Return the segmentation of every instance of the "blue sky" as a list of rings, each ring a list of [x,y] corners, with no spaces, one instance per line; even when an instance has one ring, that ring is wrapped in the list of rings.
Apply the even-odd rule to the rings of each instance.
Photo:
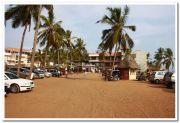
[[[134,41],[135,45],[133,50],[144,50],[149,52],[153,56],[155,51],[160,47],[165,48],[171,48],[175,54],[175,5],[129,5],[130,11],[128,18],[127,25],[136,25],[137,30],[134,32],[128,31],[129,34]],[[61,26],[67,30],[68,29],[72,31],[73,36],[80,37],[87,43],[86,47],[89,53],[96,52],[98,45],[101,41],[102,30],[110,27],[101,23],[97,24],[96,21],[100,20],[104,14],[109,14],[106,8],[109,7],[125,7],[121,5],[115,5],[117,6],[111,5],[55,5],[54,8],[55,17],[55,21],[59,21],[59,20],[63,21]],[[22,36],[23,28],[13,29],[12,30],[10,21],[6,22],[5,35],[5,47],[15,47],[19,48],[20,44],[21,36]],[[25,41],[24,46],[25,49],[31,49],[33,44],[33,37],[34,33],[33,26],[35,25],[32,25],[31,31],[26,33]],[[45,10],[41,13],[47,15]]]

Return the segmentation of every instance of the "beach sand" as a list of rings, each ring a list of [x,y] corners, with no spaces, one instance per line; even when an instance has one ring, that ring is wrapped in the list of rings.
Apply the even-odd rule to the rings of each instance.
[[[175,118],[175,92],[171,89],[167,89],[164,85],[152,84],[142,81],[132,81],[128,80],[110,81],[111,82],[102,80],[101,74],[95,73],[87,73],[86,76],[83,74],[76,74],[68,75],[68,78],[63,77],[57,78],[54,77],[50,78],[40,79],[34,80],[35,86],[34,91],[27,92],[23,92],[15,94],[10,93],[5,99],[5,118]]]

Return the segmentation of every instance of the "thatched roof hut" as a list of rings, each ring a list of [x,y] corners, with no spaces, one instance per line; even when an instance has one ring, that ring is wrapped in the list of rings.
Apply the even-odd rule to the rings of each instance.
[[[119,68],[126,68],[135,69],[139,69],[138,65],[132,55],[127,55],[120,63]]]

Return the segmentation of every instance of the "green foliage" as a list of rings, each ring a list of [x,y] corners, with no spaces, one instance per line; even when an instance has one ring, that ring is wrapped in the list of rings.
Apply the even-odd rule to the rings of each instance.
[[[72,51],[73,56],[73,60],[76,61],[83,62],[84,61],[88,61],[89,59],[88,53],[85,47],[87,45],[83,43],[85,42],[80,38],[77,38],[77,40],[75,40],[75,44],[74,47],[75,45],[73,52]]]
[[[110,16],[106,15],[104,15],[102,19],[96,22],[98,23],[102,23],[110,25],[111,27],[110,29],[106,29],[102,31],[102,41],[99,45],[99,46],[104,48],[104,50],[109,50],[110,54],[117,43],[121,48],[118,49],[122,49],[124,52],[127,48],[132,49],[134,45],[134,44],[133,40],[132,40],[128,34],[127,35],[126,29],[131,29],[129,30],[135,31],[136,29],[137,28],[133,25],[128,26],[124,25],[126,24],[127,16],[129,12],[129,9],[126,5],[123,12],[121,9],[122,8],[108,8],[106,9],[110,12]]]
[[[171,49],[169,48],[167,48],[164,52],[164,61],[161,63],[164,64],[166,69],[169,71],[169,67],[172,65],[173,68],[174,66],[174,62],[173,53]]]
[[[102,49],[106,51],[108,50],[110,54],[111,54],[114,47],[115,45],[115,55],[112,68],[113,66],[114,68],[114,64],[116,57],[116,53],[119,51],[117,50],[121,50],[125,52],[127,49],[131,49],[134,47],[134,43],[133,41],[126,31],[128,29],[135,32],[136,28],[134,25],[131,25],[127,26],[126,23],[129,12],[129,10],[128,6],[125,6],[123,11],[121,8],[110,8],[108,7],[107,9],[110,13],[110,15],[104,15],[101,20],[97,21],[97,23],[101,23],[106,24],[111,26],[111,28],[110,29],[106,29],[102,31],[102,35],[101,39],[102,39],[101,43],[100,43],[98,48],[104,48]]]
[[[155,52],[155,56],[154,57],[155,61],[153,62],[151,62],[151,64],[155,64],[155,65],[159,70],[163,64],[164,66],[165,64],[165,68],[169,71],[170,66],[172,65],[173,68],[174,66],[174,62],[173,53],[171,49],[169,48],[163,49],[165,48],[160,48],[156,51],[158,52]]]

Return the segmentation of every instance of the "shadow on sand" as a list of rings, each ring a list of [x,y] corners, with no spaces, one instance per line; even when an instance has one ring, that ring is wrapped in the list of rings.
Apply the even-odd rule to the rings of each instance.
[[[175,89],[167,88],[165,84],[162,83],[160,84],[149,83],[149,87],[157,88],[161,88],[162,90],[167,92],[170,93],[175,93]]]
[[[162,90],[167,92],[170,93],[175,93],[175,89],[171,89],[166,87],[166,85],[162,83],[160,84],[150,83],[152,82],[146,81],[140,81],[136,80],[133,82],[140,83],[145,83],[150,87],[154,88],[158,88],[162,89]]]

